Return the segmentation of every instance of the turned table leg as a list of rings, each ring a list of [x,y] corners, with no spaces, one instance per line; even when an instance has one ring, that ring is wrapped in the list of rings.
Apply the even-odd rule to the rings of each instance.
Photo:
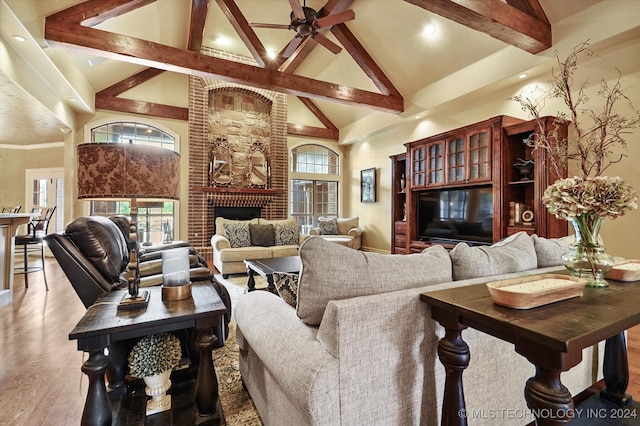
[[[110,363],[109,357],[105,356],[103,348],[98,350],[91,350],[89,358],[84,363],[81,369],[88,377],[89,382],[87,395],[81,421],[81,425],[86,426],[108,426],[112,424],[112,416],[111,407],[108,398],[104,379],[105,373]]]
[[[215,369],[213,363],[212,352],[213,346],[217,338],[213,335],[211,327],[201,329],[197,329],[197,335],[196,344],[200,352],[200,359],[196,382],[195,393],[195,399],[197,408],[200,415],[207,416],[215,413],[218,400],[218,384]]]
[[[438,348],[438,355],[441,362],[445,368],[446,376],[441,424],[448,426],[467,426],[467,420],[462,379],[462,372],[468,367],[470,358],[469,348],[462,338],[460,330],[446,328],[446,335],[439,341]]]
[[[574,410],[574,405],[571,394],[567,388],[561,382],[560,377],[561,371],[547,369],[536,366],[536,371],[535,376],[529,379],[526,384],[525,391],[525,397],[528,407],[533,411],[536,418],[536,425],[542,426],[563,424],[569,422],[573,416]]]
[[[267,291],[277,295],[278,294],[276,290],[274,282],[273,273],[266,275],[267,283]]]
[[[248,287],[247,291],[250,292],[254,291],[255,289],[255,281],[254,276],[255,272],[253,269],[249,268],[248,269],[248,278],[247,287]]]
[[[111,363],[106,373],[108,384],[110,389],[120,389],[126,387],[125,378],[127,366],[127,355],[124,341],[111,342],[109,349],[109,356]]]
[[[602,398],[623,406],[630,404],[632,400],[631,396],[626,392],[629,380],[629,370],[625,337],[624,332],[622,332],[606,340],[605,347],[603,370],[605,388],[601,390],[600,395]]]

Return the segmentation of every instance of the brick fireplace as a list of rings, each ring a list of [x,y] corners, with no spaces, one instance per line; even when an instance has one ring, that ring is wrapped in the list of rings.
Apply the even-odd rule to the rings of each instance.
[[[286,95],[263,89],[257,89],[230,83],[191,76],[189,84],[190,95],[189,104],[189,163],[188,240],[209,260],[213,259],[210,239],[214,232],[215,207],[245,207],[260,208],[261,216],[268,219],[283,219],[287,217],[288,158],[287,141],[287,114]],[[208,156],[212,141],[219,137],[227,138],[235,151],[241,152],[258,138],[267,149],[271,175],[269,190],[235,187],[206,191],[199,189],[208,186]]]

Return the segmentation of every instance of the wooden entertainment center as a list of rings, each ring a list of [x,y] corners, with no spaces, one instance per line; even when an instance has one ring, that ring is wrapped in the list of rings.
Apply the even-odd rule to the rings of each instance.
[[[405,144],[406,152],[392,156],[392,252],[399,254],[417,253],[434,244],[440,244],[450,249],[461,241],[471,244],[489,244],[520,231],[548,238],[567,236],[567,223],[549,214],[541,201],[544,189],[560,177],[548,166],[545,152],[535,152],[522,141],[538,131],[538,123],[505,116],[497,116],[484,121]],[[427,200],[440,196],[437,218],[426,225],[425,215],[435,213],[426,211]],[[522,172],[513,164],[533,158],[534,164],[532,172]],[[453,200],[464,199],[463,204],[445,205],[442,197]],[[543,121],[547,129],[551,128],[554,117],[545,117]],[[567,125],[559,129],[560,137],[567,137]],[[491,223],[482,223],[482,217],[491,218]],[[465,237],[463,229],[471,235]]]

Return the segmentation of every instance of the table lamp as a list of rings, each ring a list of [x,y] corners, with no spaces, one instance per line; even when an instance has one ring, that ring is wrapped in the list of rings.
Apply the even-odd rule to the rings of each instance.
[[[138,210],[137,199],[161,200],[166,199],[179,199],[180,154],[172,150],[140,144],[122,143],[85,143],[77,146],[78,167],[77,171],[78,199],[105,200],[130,199],[131,209],[128,274],[128,292],[118,306],[118,310],[127,310],[143,308],[147,306],[149,295],[148,291],[139,291],[140,278],[137,233]]]

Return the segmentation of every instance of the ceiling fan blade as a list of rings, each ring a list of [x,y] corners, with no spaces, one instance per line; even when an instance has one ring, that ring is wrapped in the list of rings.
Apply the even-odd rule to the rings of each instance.
[[[290,29],[290,25],[279,24],[259,23],[250,23],[249,25],[254,28],[259,28],[280,29],[286,29],[286,30]]]
[[[341,52],[342,48],[338,46],[338,45],[334,43],[322,34],[320,33],[315,33],[315,35],[313,35],[314,40],[335,54],[337,54]]]
[[[302,41],[302,37],[296,36],[291,41],[286,48],[282,55],[285,58],[289,58],[298,47]]]
[[[298,0],[289,0],[290,5],[294,15],[295,16],[297,20],[305,22],[306,18],[304,11]]]
[[[338,24],[355,19],[355,12],[352,10],[348,10],[341,12],[317,19],[314,24],[318,28],[335,25]]]

